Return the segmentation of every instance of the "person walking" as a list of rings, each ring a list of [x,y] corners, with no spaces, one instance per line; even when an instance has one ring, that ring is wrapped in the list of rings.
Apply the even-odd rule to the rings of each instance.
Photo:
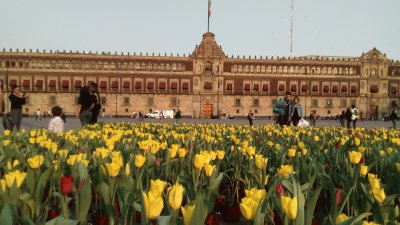
[[[175,114],[176,123],[179,123],[179,121],[181,118],[181,111],[178,109]]]
[[[340,117],[339,115],[339,122],[340,120],[341,127],[345,127],[345,123],[346,119],[345,111],[343,110],[341,113]]]
[[[249,126],[252,127],[253,126],[254,114],[252,111],[253,110],[250,110],[247,116],[247,118],[249,122]]]
[[[91,116],[90,124],[94,124],[97,123],[100,112],[102,106],[101,105],[101,100],[98,89],[98,85],[95,83],[91,83],[89,87],[90,92],[93,97],[94,101],[95,99],[95,104],[92,110],[92,118]]]
[[[303,116],[303,108],[300,102],[300,100],[298,96],[295,96],[293,100],[293,105],[292,110],[290,116],[292,122],[294,126],[298,126],[298,124],[300,120]]]
[[[352,128],[350,126],[352,119],[352,113],[350,108],[347,108],[346,113],[345,111],[346,125],[347,129],[348,129]]]
[[[77,116],[79,116],[82,127],[83,126],[90,123],[92,118],[92,111],[91,111],[95,105],[95,100],[93,95],[91,95],[88,87],[82,87],[80,90],[80,94],[78,98],[76,113]]]
[[[277,100],[276,104],[275,102],[275,106],[278,110],[277,109],[278,118],[278,122],[281,127],[290,125],[290,113],[292,112],[293,102],[291,99],[291,92],[287,92],[285,96]]]
[[[397,114],[395,109],[393,109],[389,117],[389,118],[392,122],[393,124],[393,128],[396,129],[396,120],[398,119]]]
[[[356,129],[356,124],[359,117],[359,112],[357,108],[356,108],[354,104],[352,105],[351,106],[351,111],[352,115],[351,118],[353,126],[353,129]]]
[[[39,108],[36,112],[36,117],[35,118],[37,122],[39,120],[40,122],[41,118],[41,112]]]
[[[58,106],[54,106],[51,110],[52,116],[54,117],[50,120],[49,124],[48,129],[49,130],[55,133],[64,131],[64,128],[65,118],[62,117],[63,112],[62,108]]]
[[[309,118],[310,116],[310,122],[311,126],[314,126],[315,128],[316,124],[316,115],[315,111],[313,111],[311,112]]]
[[[12,126],[11,130],[15,127],[19,132],[21,124],[22,120],[22,105],[25,105],[26,101],[25,97],[25,93],[21,94],[19,85],[12,85],[11,88],[12,92],[9,96],[9,100],[11,104],[11,108],[10,112],[13,126]]]

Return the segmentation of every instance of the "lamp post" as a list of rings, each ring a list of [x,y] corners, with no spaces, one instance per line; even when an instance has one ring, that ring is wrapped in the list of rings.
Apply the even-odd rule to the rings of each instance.
[[[115,115],[117,118],[118,112],[117,106],[118,98],[118,77],[117,79],[118,73],[118,65],[119,65],[116,61],[115,66],[115,75],[116,73],[115,81],[117,85],[115,92]]]

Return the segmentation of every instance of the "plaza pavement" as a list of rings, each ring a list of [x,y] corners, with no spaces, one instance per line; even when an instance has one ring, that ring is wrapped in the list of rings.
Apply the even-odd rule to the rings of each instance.
[[[228,120],[218,119],[204,119],[182,118],[178,123],[203,124],[228,124],[249,125],[247,118],[236,118]],[[124,122],[133,123],[174,123],[177,121],[174,119],[163,119],[161,122],[159,119],[151,118],[146,118],[142,121],[140,121],[136,118],[99,118],[97,122],[106,123]],[[27,129],[48,128],[50,118],[43,118],[37,122],[34,117],[23,117],[22,122],[21,129]],[[366,128],[392,128],[392,121],[371,121],[367,120],[361,121],[361,120],[357,122],[357,127]],[[78,118],[72,117],[67,117],[65,125],[65,130],[77,129],[81,127],[81,125]],[[334,126],[339,127],[340,125],[339,121],[335,120],[316,120],[316,127],[327,126]],[[272,124],[275,122],[269,119],[260,117],[254,120],[254,126],[261,125]],[[3,131],[3,127],[4,126],[0,125],[0,131]]]

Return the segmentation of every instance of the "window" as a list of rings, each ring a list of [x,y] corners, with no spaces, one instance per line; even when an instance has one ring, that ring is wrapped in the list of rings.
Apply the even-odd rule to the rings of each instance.
[[[259,99],[253,99],[253,106],[259,106]]]
[[[148,97],[147,102],[149,106],[150,104],[150,106],[154,104],[154,100],[153,97]]]
[[[241,102],[239,98],[237,98],[236,100],[235,98],[234,106],[241,106]]]
[[[54,96],[49,96],[49,104],[52,105],[56,105],[56,97]]]
[[[125,113],[128,113],[129,111],[129,109],[127,108],[125,108]]]
[[[101,97],[101,103],[102,105],[106,105],[107,103],[107,97]]]
[[[340,107],[342,108],[346,108],[347,106],[347,100],[343,99],[340,101]]]
[[[177,104],[177,97],[171,97],[170,101],[170,105],[172,106],[176,106]]]
[[[326,103],[326,105],[328,108],[332,107],[332,100],[330,99],[328,99]]]
[[[318,100],[316,99],[312,99],[312,107],[318,107]]]
[[[130,98],[128,97],[124,97],[124,103],[125,105],[129,105],[130,103]]]

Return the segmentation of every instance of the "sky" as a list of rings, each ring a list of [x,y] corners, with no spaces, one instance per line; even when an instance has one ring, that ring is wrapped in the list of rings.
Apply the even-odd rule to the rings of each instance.
[[[4,0],[0,0],[0,49],[27,49],[79,51],[131,53],[180,54],[190,54],[201,41],[203,33],[207,32],[208,0]],[[357,57],[375,47],[391,59],[400,60],[400,0],[294,0],[293,19],[293,56],[319,55],[326,56],[344,56]],[[210,32],[214,33],[218,44],[228,56],[290,56],[291,0],[211,0]]]

